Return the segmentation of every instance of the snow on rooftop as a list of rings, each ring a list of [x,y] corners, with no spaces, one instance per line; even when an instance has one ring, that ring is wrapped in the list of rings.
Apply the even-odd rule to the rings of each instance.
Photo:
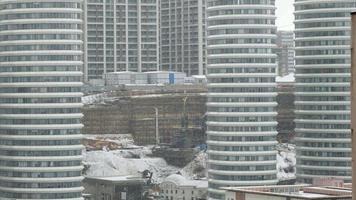
[[[140,177],[132,176],[113,176],[111,177],[90,177],[91,179],[95,179],[99,180],[115,182],[126,181],[142,181],[144,180]]]
[[[144,72],[140,72],[128,71],[120,71],[116,72],[110,72],[106,74],[146,74]]]
[[[193,78],[201,79],[205,79],[208,78],[204,75],[192,75]]]
[[[285,76],[281,76],[283,77],[280,76],[277,76],[276,78],[276,82],[295,82],[295,74],[293,73],[291,73]]]
[[[93,104],[103,102],[106,97],[107,99],[107,94],[105,93],[98,93],[100,94],[95,94],[82,97],[82,103],[87,105],[89,104]]]
[[[173,174],[169,176],[162,182],[171,182],[175,183],[178,186],[188,186],[200,188],[208,188],[208,181],[206,180],[190,180],[186,178],[181,175],[177,174]]]
[[[298,193],[291,193],[294,195],[300,196],[302,197],[315,198],[328,197],[332,197],[329,195],[314,193],[308,193],[301,191]]]

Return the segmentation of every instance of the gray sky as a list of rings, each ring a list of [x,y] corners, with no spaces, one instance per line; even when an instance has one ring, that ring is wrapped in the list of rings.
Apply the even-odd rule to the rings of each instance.
[[[276,23],[278,27],[279,30],[294,30],[294,26],[293,22],[294,18],[293,11],[294,13],[294,5],[293,7],[294,0],[276,0],[276,6],[277,8],[276,13],[277,19]]]

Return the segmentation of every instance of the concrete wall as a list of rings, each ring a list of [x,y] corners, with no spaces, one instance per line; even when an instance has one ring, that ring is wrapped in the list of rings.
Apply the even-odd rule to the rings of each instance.
[[[86,105],[82,110],[84,114],[82,121],[84,125],[83,134],[132,134],[137,144],[155,144],[155,112],[154,108],[157,107],[159,115],[158,115],[160,139],[162,143],[171,143],[174,136],[181,131],[181,121],[183,114],[183,99],[187,97],[186,106],[186,113],[188,117],[188,129],[191,137],[186,139],[193,142],[205,141],[205,138],[200,138],[205,136],[204,129],[204,117],[206,110],[206,96],[199,93],[177,93],[173,94],[147,94],[143,95],[121,94],[116,95],[117,100],[103,104],[93,105]]]
[[[197,199],[206,199],[207,197],[207,189],[199,189],[192,186],[185,186],[181,187],[176,185],[176,184],[169,182],[165,182],[160,185],[161,192],[160,193],[166,200],[167,196],[169,200],[182,200],[183,198],[187,200],[191,200],[192,198]]]
[[[246,194],[246,200],[287,200],[287,198],[285,197],[271,196],[256,194]]]

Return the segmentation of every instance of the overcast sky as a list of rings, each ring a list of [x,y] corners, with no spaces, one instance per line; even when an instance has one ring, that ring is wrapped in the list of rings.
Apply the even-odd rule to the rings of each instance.
[[[294,0],[276,0],[277,12],[276,10],[277,19],[276,23],[278,27],[279,30],[294,30],[294,26],[293,22],[294,18],[293,11],[294,13],[294,8],[293,4]]]

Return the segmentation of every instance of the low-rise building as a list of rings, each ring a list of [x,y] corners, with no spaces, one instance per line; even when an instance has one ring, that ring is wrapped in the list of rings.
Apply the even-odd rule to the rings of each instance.
[[[86,177],[83,182],[85,190],[84,192],[91,195],[91,199],[99,200],[143,200],[144,186],[147,182],[142,178],[138,177],[126,176],[118,176],[116,177]]]
[[[205,200],[207,199],[208,181],[206,180],[189,180],[184,177],[178,174],[174,174],[169,176],[160,184],[161,193],[161,197],[166,200]]]
[[[147,74],[140,72],[135,72],[126,71],[122,72],[113,72],[105,74],[105,84],[108,86],[112,86],[130,84],[147,84],[148,82]]]
[[[151,84],[184,84],[184,82],[186,75],[184,72],[180,72],[164,71],[151,71],[149,72],[145,72],[148,76],[148,83]]]
[[[241,187],[237,187],[223,188],[225,191],[225,200],[352,200],[352,193],[351,189],[350,184],[346,184],[342,187],[330,186],[321,186],[299,185],[291,185],[259,186]]]

